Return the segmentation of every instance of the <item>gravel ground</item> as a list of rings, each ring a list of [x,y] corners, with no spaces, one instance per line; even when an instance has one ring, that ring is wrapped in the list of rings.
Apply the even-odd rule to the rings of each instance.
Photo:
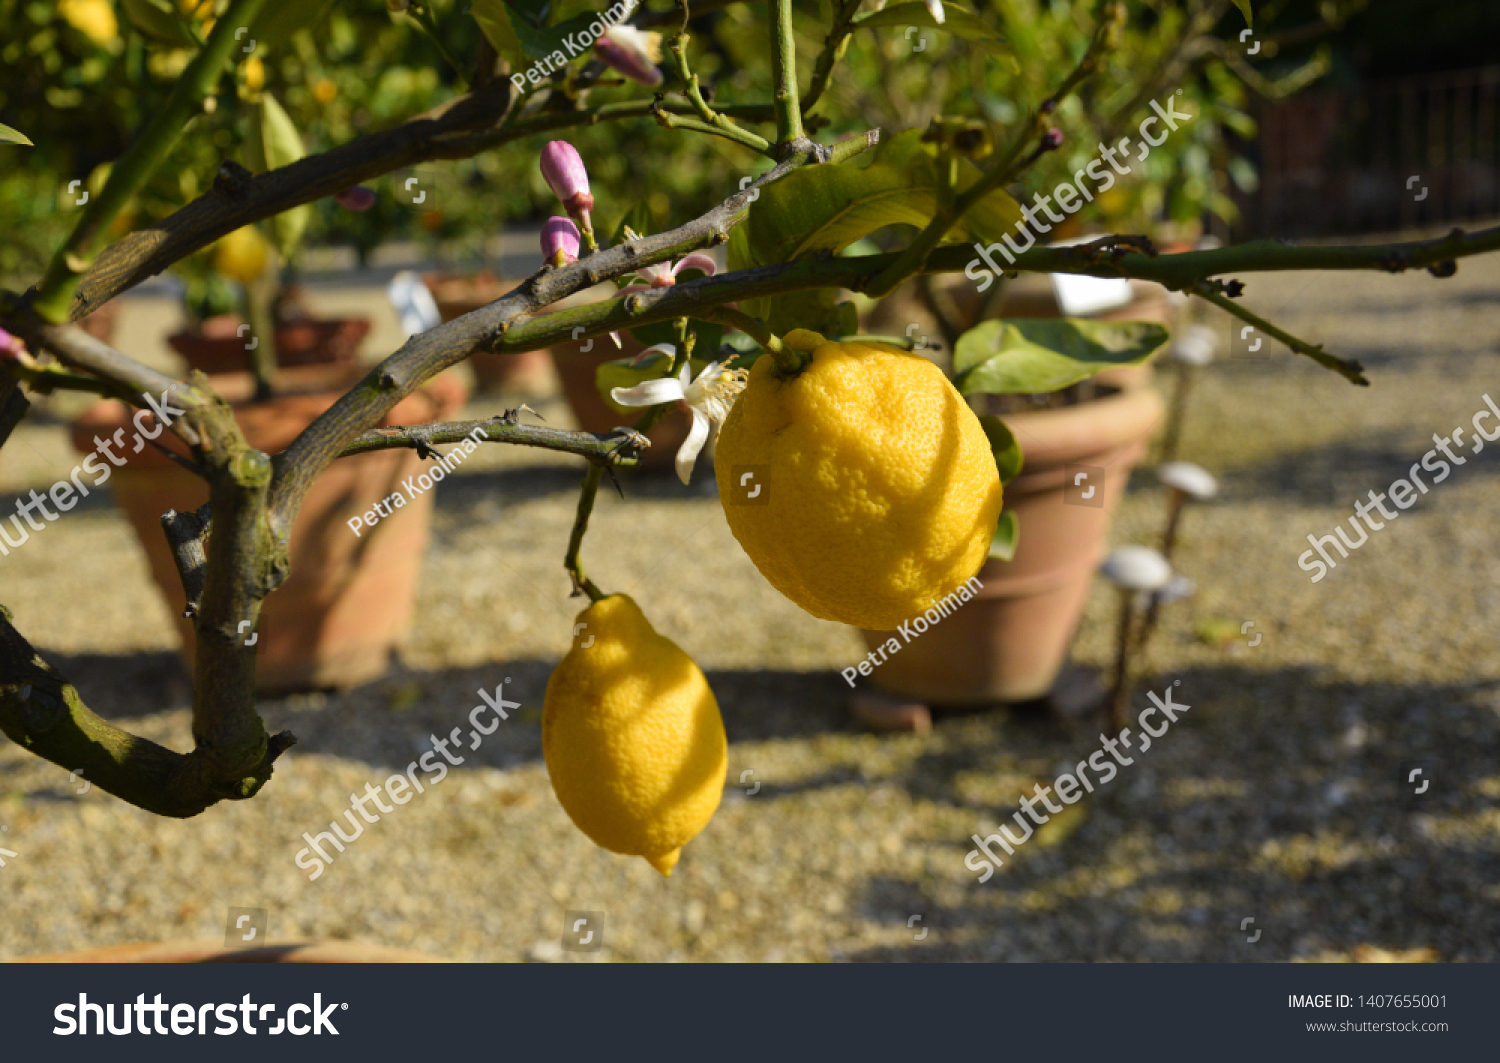
[[[267,702],[266,721],[301,738],[260,796],[180,822],[154,817],[96,791],[78,796],[65,771],[0,744],[0,845],[17,853],[0,872],[0,958],[139,941],[222,938],[228,906],[269,909],[269,941],[358,939],[460,960],[1320,960],[1384,958],[1500,959],[1500,655],[1491,632],[1500,615],[1500,564],[1493,550],[1499,445],[1472,457],[1316,586],[1295,565],[1308,533],[1327,534],[1368,488],[1382,489],[1500,390],[1500,259],[1465,262],[1456,277],[1318,274],[1254,277],[1246,301],[1298,334],[1365,363],[1375,385],[1366,391],[1287,354],[1215,364],[1198,383],[1181,454],[1221,475],[1221,498],[1187,513],[1178,566],[1199,584],[1197,597],[1168,609],[1132,703],[1169,686],[1192,711],[1110,786],[1047,826],[985,885],[963,865],[971,834],[992,832],[1024,790],[1098,748],[1097,729],[1024,710],[941,717],[930,735],[873,736],[850,723],[838,670],[863,656],[856,632],[805,616],[766,585],[730,537],[704,466],[686,491],[673,478],[630,478],[623,499],[602,493],[584,557],[600,586],[633,594],[656,625],[698,659],[719,697],[731,742],[725,804],[670,878],[597,848],[572,827],[551,794],[540,758],[540,707],[548,673],[567,646],[574,612],[560,564],[581,471],[575,463],[518,448],[487,447],[441,487],[414,637],[398,671],[359,690]],[[91,499],[1,563],[4,601],[26,633],[106,717],[179,750],[191,745],[186,681],[172,653],[172,631],[129,527],[106,499]],[[441,784],[372,826],[313,883],[292,863],[304,831],[326,830],[353,792],[402,769],[505,677],[523,707]],[[60,420],[37,417],[20,430],[0,465],[0,511],[22,487],[48,484],[73,464]],[[1153,540],[1163,503],[1149,476],[1138,473],[1112,532],[1115,543]],[[1096,587],[1073,656],[1097,668],[1110,657],[1113,594]],[[124,317],[125,347],[154,361],[170,315],[156,300],[134,300]],[[603,912],[603,951],[562,952],[565,912]],[[1254,623],[1260,645],[1208,646],[1194,632],[1207,621]],[[1410,761],[1426,765],[1433,786],[1418,798],[1404,780]],[[378,292],[324,295],[381,313]],[[553,424],[568,417],[555,401],[538,406]],[[391,331],[383,313],[371,349]]]

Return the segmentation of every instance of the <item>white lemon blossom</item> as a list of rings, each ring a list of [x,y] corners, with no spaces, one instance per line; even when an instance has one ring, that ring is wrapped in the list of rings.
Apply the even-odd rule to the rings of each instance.
[[[692,414],[692,425],[688,436],[677,452],[675,464],[677,474],[684,484],[688,483],[697,458],[712,431],[716,433],[745,384],[748,374],[747,370],[726,368],[727,362],[711,362],[694,380],[689,362],[684,363],[678,377],[664,377],[646,381],[633,387],[612,389],[611,396],[615,402],[625,406],[646,407],[675,401]],[[670,344],[661,344],[643,351],[636,361],[655,351],[662,351],[675,359],[676,347]]]

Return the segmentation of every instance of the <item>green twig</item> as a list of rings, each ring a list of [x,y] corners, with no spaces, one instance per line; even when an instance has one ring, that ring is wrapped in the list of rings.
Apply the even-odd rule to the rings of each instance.
[[[686,46],[691,38],[687,31],[687,25],[690,15],[687,0],[678,0],[683,14],[682,26],[670,41],[668,47],[676,72],[686,86],[686,93],[701,122],[711,127],[711,131],[763,154],[770,155],[770,144],[766,139],[736,125],[726,116],[713,110],[702,94],[698,76],[691,71],[686,54]],[[659,109],[652,111],[658,122],[668,128],[678,125],[684,128],[695,128],[667,112]]]
[[[826,89],[844,41],[853,30],[852,20],[864,0],[842,0],[822,49],[815,62],[814,71],[808,92],[802,97],[800,107],[804,115],[814,107]]]
[[[687,116],[675,114],[659,106],[653,106],[650,111],[652,117],[664,128],[673,129],[678,128],[718,136],[749,148],[774,160],[775,156],[769,141],[755,133],[733,124],[721,115],[715,115],[721,122],[710,122]]]
[[[1306,355],[1321,365],[1338,373],[1358,386],[1369,386],[1369,381],[1363,374],[1363,367],[1357,361],[1341,359],[1324,351],[1321,345],[1310,344],[1278,328],[1220,292],[1218,284],[1206,281],[1200,281],[1190,286],[1187,290],[1257,328],[1286,345],[1295,352]]]
[[[761,321],[741,311],[724,306],[716,306],[695,315],[701,320],[713,322],[737,329],[752,337],[776,363],[779,374],[785,377],[796,376],[811,360],[810,353],[787,347],[781,338],[772,333]]]
[[[591,463],[586,473],[581,490],[576,515],[563,565],[573,581],[573,596],[586,592],[591,601],[597,602],[605,596],[586,576],[579,558],[579,554],[583,538],[586,532],[603,469],[603,465]]]
[[[779,147],[805,139],[796,74],[795,49],[791,0],[771,0],[771,38],[774,86],[773,91],[773,105],[776,115]]]

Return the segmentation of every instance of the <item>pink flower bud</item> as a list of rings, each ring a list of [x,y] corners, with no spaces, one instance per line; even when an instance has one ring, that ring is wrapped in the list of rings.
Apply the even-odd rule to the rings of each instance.
[[[341,206],[352,211],[361,212],[368,210],[375,204],[376,194],[373,190],[363,186],[356,185],[337,193],[334,197],[335,201]]]
[[[580,234],[578,229],[570,219],[554,215],[543,225],[541,236],[541,244],[544,260],[557,268],[577,260],[580,243]]]
[[[583,232],[591,232],[590,213],[595,202],[590,192],[587,171],[577,150],[568,141],[550,141],[544,148],[540,158],[540,168],[547,185],[562,203],[569,216],[577,223]]]
[[[656,87],[662,83],[663,75],[655,65],[661,59],[660,34],[640,30],[628,25],[613,25],[594,44],[599,60],[629,78],[649,87]]]
[[[1054,128],[1048,130],[1041,139],[1040,148],[1045,151],[1057,150],[1063,143],[1065,138],[1061,130]]]

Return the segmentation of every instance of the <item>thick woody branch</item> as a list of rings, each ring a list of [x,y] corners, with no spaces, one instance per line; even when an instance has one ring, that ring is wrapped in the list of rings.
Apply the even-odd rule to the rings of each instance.
[[[143,409],[151,406],[148,398],[170,402],[193,410],[206,408],[210,401],[207,394],[139,363],[75,326],[50,324],[17,297],[0,294],[0,317],[6,329],[21,336],[32,350],[48,350],[64,364],[88,373],[111,385],[116,393]],[[169,426],[192,447],[201,443],[198,433],[186,419],[177,419]]]
[[[204,587],[206,563],[205,542],[210,524],[212,504],[207,503],[197,511],[184,513],[173,509],[160,517],[184,589],[186,604],[183,616],[190,619],[196,617]]]
[[[78,771],[93,785],[147,811],[174,818],[190,818],[221,800],[251,796],[270,776],[274,760],[295,741],[288,732],[268,740],[264,758],[240,776],[227,779],[215,771],[212,762],[201,749],[185,756],[119,729],[90,711],[68,680],[41,658],[13,626],[9,614],[0,608],[0,731],[24,748],[70,772]]]
[[[104,250],[80,281],[69,315],[74,321],[121,293],[232,231],[401,168],[427,161],[465,159],[510,142],[566,128],[651,115],[653,100],[627,101],[593,109],[542,112],[508,125],[504,123],[518,100],[508,79],[498,79],[393,128],[365,135],[272,172],[253,176],[235,163],[224,163],[210,191],[148,228],[131,234]],[[770,107],[724,108],[724,114],[756,120],[769,119]],[[667,104],[666,110],[690,111],[689,103]]]
[[[984,265],[981,250],[992,255],[991,264],[1007,272],[1062,273],[1156,281],[1173,290],[1187,290],[1200,281],[1220,274],[1293,270],[1380,270],[1392,272],[1425,267],[1440,276],[1450,275],[1456,259],[1500,250],[1500,226],[1467,235],[1457,230],[1442,238],[1384,245],[1300,247],[1270,240],[1198,252],[1162,256],[1118,248],[1105,255],[1081,253],[1087,248],[1034,248],[1005,263],[1000,257],[999,246],[951,245],[938,248],[921,265],[921,273],[957,272]],[[816,288],[842,288],[862,292],[898,259],[899,253],[840,258],[814,256],[787,263],[741,270],[530,318],[506,333],[499,350],[519,351],[681,317],[702,317],[701,308]],[[979,280],[994,280],[990,269],[983,269]]]

